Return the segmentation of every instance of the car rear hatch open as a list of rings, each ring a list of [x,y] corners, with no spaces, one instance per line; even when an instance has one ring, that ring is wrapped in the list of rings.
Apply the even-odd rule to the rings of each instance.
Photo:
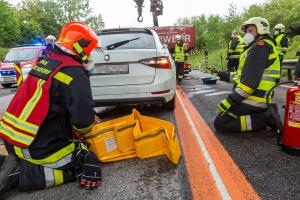
[[[149,58],[153,58],[157,56],[157,52],[154,38],[150,31],[145,29],[120,29],[116,30],[105,31],[98,33],[102,49],[97,49],[92,52],[92,56],[95,66],[91,78],[91,87],[112,86],[132,85],[143,84],[148,84],[153,82],[155,77],[155,68],[140,62],[143,60]]]

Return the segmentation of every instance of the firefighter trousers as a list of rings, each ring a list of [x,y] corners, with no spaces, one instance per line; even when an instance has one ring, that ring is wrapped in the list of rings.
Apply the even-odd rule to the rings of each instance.
[[[28,191],[39,190],[56,186],[60,185],[64,183],[71,182],[76,180],[75,171],[75,169],[56,169],[45,167],[41,165],[36,165],[21,159],[19,161],[20,172],[19,175],[19,190],[22,191]]]
[[[266,109],[250,106],[243,104],[239,104],[234,106],[233,106],[229,109],[228,113],[231,113],[237,116],[236,118],[233,117],[228,114],[223,113],[219,113],[215,120],[214,121],[214,125],[217,131],[220,132],[238,132],[251,131],[255,131],[266,128]]]
[[[18,187],[20,191],[28,191],[39,190],[48,188],[60,185],[66,183],[70,182],[75,181],[78,176],[82,173],[83,160],[79,158],[81,158],[82,150],[78,147],[80,143],[76,143],[76,148],[72,154],[71,161],[63,166],[58,168],[53,168],[42,165],[34,164],[24,159],[18,158],[16,160],[19,169],[17,173],[15,173],[18,177]],[[11,150],[12,146],[5,141],[5,145],[9,153],[14,154]]]
[[[183,79],[184,75],[184,61],[175,61],[176,67],[176,78],[179,82]]]
[[[227,64],[227,71],[232,72],[237,71],[239,63],[239,59],[229,58]]]

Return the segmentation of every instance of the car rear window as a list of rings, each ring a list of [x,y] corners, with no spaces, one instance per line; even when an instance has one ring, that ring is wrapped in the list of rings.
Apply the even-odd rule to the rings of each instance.
[[[7,62],[25,61],[29,61],[34,59],[38,51],[38,48],[23,48],[19,49],[13,49],[9,50],[9,51],[5,57],[4,61]]]
[[[106,47],[112,44],[122,41],[136,39],[125,44],[115,48],[113,49],[156,49],[155,41],[154,40],[153,35],[152,35],[148,33],[134,32],[129,32],[131,33],[125,32],[127,33],[119,33],[107,34],[99,35],[100,45],[101,43],[102,48],[106,49]]]

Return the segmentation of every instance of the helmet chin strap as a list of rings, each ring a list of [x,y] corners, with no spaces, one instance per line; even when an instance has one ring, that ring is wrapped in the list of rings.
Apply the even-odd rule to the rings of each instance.
[[[89,62],[88,59],[88,58],[85,52],[79,44],[80,43],[76,42],[73,44],[73,46],[75,50],[78,54],[84,63],[87,64]]]

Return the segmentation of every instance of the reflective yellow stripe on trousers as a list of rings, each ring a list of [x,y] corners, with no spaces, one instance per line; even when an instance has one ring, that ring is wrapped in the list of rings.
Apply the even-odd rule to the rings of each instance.
[[[58,168],[63,166],[71,162],[72,156],[72,154],[75,149],[75,145],[76,144],[72,143],[58,151],[51,155],[46,158],[42,159],[32,159],[28,149],[21,148],[14,146],[14,148],[15,152],[18,157],[23,159],[34,164],[41,165],[42,165],[49,168]]]
[[[48,188],[63,184],[64,180],[63,178],[63,174],[62,170],[53,169],[45,167],[44,168],[45,181],[46,183],[46,188]]]

